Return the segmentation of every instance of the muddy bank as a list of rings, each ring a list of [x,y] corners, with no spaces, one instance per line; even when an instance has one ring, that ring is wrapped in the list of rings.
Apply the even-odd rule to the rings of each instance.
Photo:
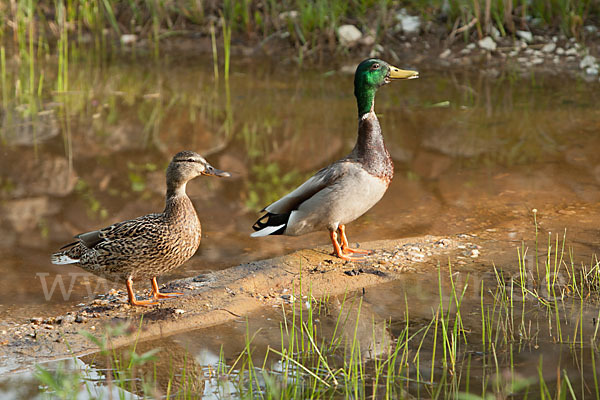
[[[35,317],[24,323],[3,323],[0,334],[0,372],[7,372],[24,368],[38,362],[88,353],[99,349],[77,332],[85,330],[101,338],[106,327],[129,323],[128,334],[114,338],[110,342],[115,346],[125,345],[135,340],[153,339],[192,329],[214,326],[235,319],[239,319],[262,307],[277,307],[282,303],[290,303],[310,294],[317,299],[327,295],[336,295],[398,279],[404,273],[433,273],[438,263],[446,264],[450,260],[478,258],[479,246],[471,242],[472,237],[465,234],[453,237],[424,237],[363,243],[363,247],[375,250],[375,254],[364,261],[345,262],[331,256],[329,246],[303,250],[285,256],[240,265],[224,270],[169,282],[165,290],[185,292],[183,297],[163,301],[157,306],[145,308],[132,308],[127,304],[124,290],[112,290],[64,315],[49,317]]]

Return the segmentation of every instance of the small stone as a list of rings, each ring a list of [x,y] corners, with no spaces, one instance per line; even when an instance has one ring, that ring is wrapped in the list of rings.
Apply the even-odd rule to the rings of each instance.
[[[589,67],[597,67],[597,61],[595,57],[591,55],[587,55],[581,60],[579,65],[581,69],[586,69]]]
[[[578,54],[577,49],[573,48],[575,47],[570,47],[572,48],[567,49],[564,54],[567,56],[574,56]]]
[[[528,31],[518,30],[517,29],[516,34],[517,36],[522,39],[528,43],[532,42],[533,38],[533,37],[532,33]]]
[[[375,44],[375,38],[371,35],[364,35],[359,41],[360,44],[366,46],[371,46]],[[222,168],[224,168],[223,166]]]
[[[286,11],[279,14],[279,16],[278,16],[280,20],[294,20],[298,17],[299,13],[298,11],[294,10],[289,10],[291,11]]]
[[[31,323],[35,325],[39,325],[42,324],[43,320],[41,317],[32,317],[30,320]]]
[[[501,34],[499,30],[494,26],[493,25],[490,33],[492,37],[494,40],[498,40],[501,36]]]
[[[181,309],[175,309],[174,312],[175,314],[180,315],[185,313],[185,310]]]
[[[582,28],[588,33],[594,33],[598,32],[598,27],[594,25],[587,25]]]
[[[471,258],[475,258],[479,257],[480,251],[478,249],[475,249],[471,250],[470,256]]]
[[[560,55],[564,55],[565,54],[565,50],[561,47],[558,47],[556,50],[556,54]]]
[[[350,47],[355,44],[359,40],[360,40],[362,36],[362,32],[354,25],[347,24],[345,25],[341,25],[337,30],[337,34],[341,45],[345,46]]]
[[[451,51],[448,47],[448,49],[445,49],[439,56],[439,58],[444,59],[451,55]]]
[[[599,75],[599,68],[596,66],[592,66],[594,67],[589,67],[585,69],[585,73],[588,75],[595,76]]]
[[[474,50],[476,48],[476,44],[474,43],[470,43],[465,47],[470,50]]]
[[[539,57],[535,57],[531,59],[531,64],[534,65],[538,65],[544,63],[544,59]]]
[[[373,48],[370,53],[370,56],[371,58],[378,57],[384,52],[384,47],[380,44],[376,44]],[[352,71],[352,74],[354,74],[354,71]],[[354,70],[356,69],[355,67]]]
[[[541,51],[545,53],[551,53],[555,51],[556,47],[557,47],[555,43],[547,43],[542,47]]]
[[[121,44],[126,45],[134,43],[137,41],[137,35],[133,34],[123,34],[122,36],[121,34],[120,40]]]
[[[403,32],[407,34],[414,34],[419,32],[421,24],[420,16],[413,16],[408,14],[406,9],[402,8],[396,15],[395,18],[399,23]]]
[[[75,319],[75,322],[79,323],[83,323],[83,322],[87,321],[87,317],[81,315],[77,315]]]
[[[492,51],[493,51],[497,48],[497,44],[496,43],[491,37],[488,36],[478,41],[478,43],[479,47],[485,50]]]

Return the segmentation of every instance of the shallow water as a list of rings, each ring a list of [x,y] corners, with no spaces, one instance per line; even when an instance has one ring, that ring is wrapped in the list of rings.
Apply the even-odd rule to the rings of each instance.
[[[248,236],[259,209],[291,189],[322,166],[350,152],[356,136],[356,114],[351,75],[339,73],[334,66],[300,70],[274,64],[234,63],[229,84],[231,101],[229,108],[223,78],[215,84],[209,58],[142,63],[118,62],[97,66],[83,63],[71,65],[70,92],[63,94],[52,92],[34,103],[38,114],[28,115],[32,102],[14,100],[4,105],[0,174],[1,265],[7,276],[0,285],[0,314],[5,318],[27,317],[38,312],[47,315],[81,302],[91,292],[102,292],[112,284],[84,275],[75,267],[50,265],[48,255],[77,234],[163,208],[164,169],[173,153],[188,148],[204,154],[215,166],[233,172],[233,179],[200,178],[190,184],[188,190],[203,223],[203,240],[197,255],[171,276],[186,276],[329,242],[323,232],[296,238],[278,237],[252,239]],[[514,76],[508,73],[492,78],[474,71],[460,74],[424,70],[419,80],[395,82],[379,90],[376,107],[396,170],[394,180],[384,199],[370,212],[347,228],[351,242],[427,234],[446,235],[518,221],[508,239],[521,240],[526,234],[522,225],[534,207],[550,214],[561,208],[594,205],[600,198],[600,158],[594,150],[599,143],[600,117],[598,84],[556,76]],[[59,294],[60,286],[49,296],[56,276],[61,276],[67,295]],[[575,221],[568,227],[576,230],[580,224]]]
[[[233,173],[230,179],[199,178],[187,186],[202,222],[204,236],[198,253],[181,268],[160,280],[189,276],[329,242],[324,231],[296,238],[280,237],[249,238],[258,210],[294,187],[324,165],[349,153],[356,138],[356,107],[352,92],[352,76],[338,71],[339,65],[299,69],[272,62],[234,61],[229,82],[229,97],[223,76],[215,83],[210,59],[175,59],[166,57],[159,62],[116,60],[98,65],[81,62],[70,65],[69,92],[57,93],[51,87],[57,69],[45,64],[46,87],[41,98],[9,98],[3,105],[0,133],[0,267],[6,276],[0,282],[0,315],[4,323],[63,313],[91,296],[107,291],[114,285],[84,273],[76,267],[51,265],[48,256],[76,234],[147,213],[160,211],[164,205],[164,169],[173,154],[186,148],[200,152],[215,166]],[[395,162],[395,179],[381,202],[362,218],[347,227],[351,242],[422,235],[448,235],[478,230],[488,232],[488,239],[498,241],[498,254],[488,254],[486,259],[516,265],[516,252],[505,254],[533,236],[532,209],[536,207],[542,232],[567,230],[578,257],[589,259],[596,250],[598,215],[595,211],[600,197],[600,157],[595,149],[600,145],[600,84],[557,75],[516,75],[506,71],[496,77],[477,71],[457,72],[421,70],[421,79],[391,84],[379,90],[376,105],[388,148]],[[386,303],[377,303],[387,314],[396,315]],[[18,77],[16,65],[8,71]],[[411,68],[409,61],[398,66]]]

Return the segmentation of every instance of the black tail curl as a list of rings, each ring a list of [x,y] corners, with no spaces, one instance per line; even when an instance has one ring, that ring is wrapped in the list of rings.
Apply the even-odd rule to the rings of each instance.
[[[256,221],[252,227],[255,231],[259,231],[269,226],[276,226],[284,224],[281,228],[270,234],[273,235],[282,235],[286,228],[290,213],[280,214],[267,213]]]

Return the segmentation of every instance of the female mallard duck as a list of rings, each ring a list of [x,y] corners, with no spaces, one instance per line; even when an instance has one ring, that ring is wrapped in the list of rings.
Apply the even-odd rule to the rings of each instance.
[[[231,175],[213,167],[202,157],[193,151],[182,151],[174,156],[166,171],[167,192],[165,210],[161,213],[156,213],[117,223],[102,229],[77,235],[77,241],[63,247],[61,251],[52,255],[50,260],[55,264],[68,264],[77,263],[85,270],[107,279],[126,284],[130,305],[148,305],[159,304],[152,300],[138,301],[135,297],[132,284],[134,279],[151,279],[154,300],[179,295],[183,293],[161,293],[158,288],[156,277],[180,266],[196,252],[201,239],[201,225],[193,205],[186,193],[186,185],[188,181],[201,175],[226,177]]]
[[[354,85],[358,108],[358,137],[355,147],[348,156],[322,169],[295,190],[262,210],[267,212],[252,225],[255,231],[251,236],[256,237],[282,234],[295,236],[319,230],[328,229],[335,254],[345,260],[357,259],[345,255],[354,253],[363,254],[370,254],[370,252],[349,248],[345,232],[345,225],[361,216],[379,201],[387,189],[393,177],[393,162],[385,146],[378,119],[374,111],[374,100],[376,91],[379,87],[396,79],[409,79],[418,78],[418,72],[398,69],[381,60],[375,59],[367,59],[359,64],[355,74]]]

